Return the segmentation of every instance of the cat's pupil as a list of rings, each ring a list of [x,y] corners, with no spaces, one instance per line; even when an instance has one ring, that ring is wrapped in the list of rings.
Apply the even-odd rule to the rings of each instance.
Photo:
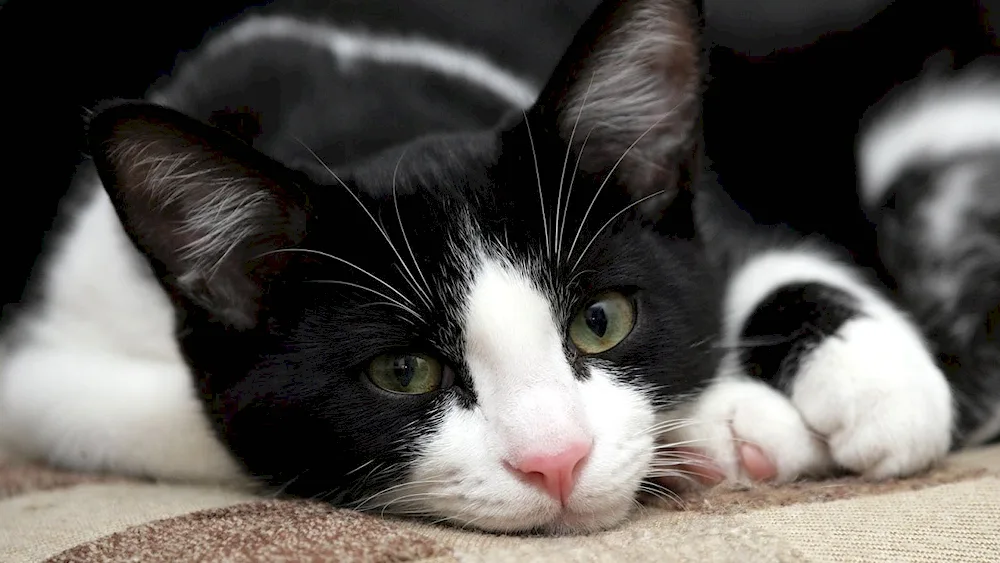
[[[414,356],[402,356],[396,359],[394,367],[395,376],[397,380],[403,388],[408,387],[416,374],[419,362]]]
[[[587,309],[586,316],[586,323],[589,329],[598,337],[604,337],[607,331],[608,325],[608,320],[606,312],[604,308],[601,304],[595,304]]]

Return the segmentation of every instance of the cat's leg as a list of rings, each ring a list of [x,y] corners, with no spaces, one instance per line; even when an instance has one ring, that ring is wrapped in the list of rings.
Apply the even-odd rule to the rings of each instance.
[[[701,448],[731,481],[751,480],[746,469],[756,450],[772,462],[777,482],[844,469],[874,478],[908,475],[927,468],[948,453],[952,436],[952,396],[948,384],[925,345],[919,332],[902,313],[858,277],[851,268],[807,247],[768,250],[753,255],[734,271],[728,283],[722,344],[728,351],[717,379],[696,399],[678,413],[688,424],[671,438]]]
[[[130,356],[115,350],[92,347],[87,349],[43,340],[33,340],[17,346],[5,359],[0,371],[0,448],[20,458],[33,459],[76,470],[105,471],[165,479],[205,481],[231,481],[240,479],[239,469],[213,432],[183,363],[155,358]]]
[[[150,477],[192,480],[224,480],[240,478],[239,467],[216,436],[198,395],[194,380],[178,348],[174,334],[174,313],[168,298],[127,239],[106,193],[89,171],[81,179],[79,208],[37,275],[43,300],[23,311],[5,333],[0,345],[0,449],[14,450],[15,454],[78,470],[110,471]]]

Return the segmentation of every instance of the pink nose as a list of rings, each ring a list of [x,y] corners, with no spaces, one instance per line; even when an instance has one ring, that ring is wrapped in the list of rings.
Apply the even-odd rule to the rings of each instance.
[[[559,453],[554,455],[529,456],[517,463],[508,466],[516,475],[544,491],[553,498],[565,505],[573,491],[580,471],[593,448],[590,443],[576,443]]]

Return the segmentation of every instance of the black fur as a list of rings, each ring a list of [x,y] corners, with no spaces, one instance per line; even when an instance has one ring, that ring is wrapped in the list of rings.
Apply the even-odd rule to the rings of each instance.
[[[783,391],[789,392],[801,363],[807,360],[811,350],[828,338],[836,337],[838,331],[845,323],[861,314],[855,299],[844,291],[817,283],[807,283],[782,287],[763,299],[744,325],[740,337],[741,345],[746,347],[740,354],[744,369],[752,376],[761,378]]]

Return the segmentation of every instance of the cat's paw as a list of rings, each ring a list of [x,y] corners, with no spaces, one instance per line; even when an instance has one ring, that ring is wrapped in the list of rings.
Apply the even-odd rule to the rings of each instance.
[[[671,412],[666,420],[673,420],[678,428],[660,439],[666,448],[674,446],[698,451],[700,455],[688,457],[693,461],[684,469],[716,478],[701,481],[723,480],[738,485],[764,480],[783,483],[805,476],[820,475],[828,472],[832,465],[824,441],[808,428],[802,417],[786,396],[779,391],[759,381],[748,378],[735,377],[717,380],[701,394],[697,400],[686,407]]]
[[[891,313],[883,316],[862,316],[849,321],[832,337],[826,339],[805,357],[790,387],[791,401],[808,426],[826,438],[831,456],[837,466],[873,479],[908,476],[926,469],[944,457],[950,449],[953,425],[953,410],[951,390],[944,376],[914,330],[901,318]]]

